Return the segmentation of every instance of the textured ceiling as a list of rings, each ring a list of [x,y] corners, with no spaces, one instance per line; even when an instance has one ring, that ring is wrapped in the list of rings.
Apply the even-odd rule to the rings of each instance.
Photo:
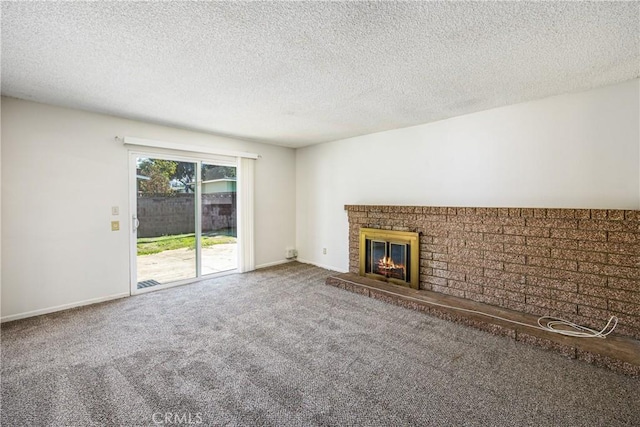
[[[294,147],[419,124],[495,107],[632,79],[640,75],[640,3],[636,2],[285,2],[2,2],[2,95]]]

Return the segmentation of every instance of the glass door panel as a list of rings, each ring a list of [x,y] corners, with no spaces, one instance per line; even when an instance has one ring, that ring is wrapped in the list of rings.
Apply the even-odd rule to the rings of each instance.
[[[200,197],[201,213],[201,276],[235,269],[238,267],[237,236],[236,166],[224,166],[201,163],[201,193]]]
[[[196,250],[196,200],[195,191],[196,163],[137,156],[136,161],[137,246],[136,267],[137,289],[190,279],[197,277]]]

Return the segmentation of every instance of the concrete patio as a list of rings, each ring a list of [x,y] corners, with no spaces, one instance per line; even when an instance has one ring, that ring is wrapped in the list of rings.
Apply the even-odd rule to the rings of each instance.
[[[137,256],[137,279],[138,283],[145,281],[153,280],[162,284],[196,277],[196,252],[192,249],[183,248],[181,249],[169,250],[154,254]],[[237,243],[219,244],[202,248],[202,275],[212,274],[230,270],[237,268]]]

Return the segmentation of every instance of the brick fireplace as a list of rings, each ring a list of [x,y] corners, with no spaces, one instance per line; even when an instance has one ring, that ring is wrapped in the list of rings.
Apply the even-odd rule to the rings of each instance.
[[[419,289],[429,290],[530,314],[558,316],[589,327],[600,328],[612,314],[620,318],[616,333],[640,339],[640,210],[493,208],[347,205],[350,232],[349,240],[350,272],[361,275],[361,259],[368,250],[361,245],[361,230],[394,231],[419,234],[419,252],[413,272]],[[387,254],[393,249],[386,245]]]
[[[359,275],[390,282],[400,285],[419,289],[419,234],[411,232],[365,228],[361,228],[359,235]]]

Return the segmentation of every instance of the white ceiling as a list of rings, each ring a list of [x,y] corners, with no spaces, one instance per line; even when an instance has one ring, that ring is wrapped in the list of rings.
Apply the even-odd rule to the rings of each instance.
[[[2,2],[2,94],[9,96],[275,144],[296,147],[429,122],[481,110],[632,79],[640,76],[640,3],[636,2],[295,2],[42,2]]]

